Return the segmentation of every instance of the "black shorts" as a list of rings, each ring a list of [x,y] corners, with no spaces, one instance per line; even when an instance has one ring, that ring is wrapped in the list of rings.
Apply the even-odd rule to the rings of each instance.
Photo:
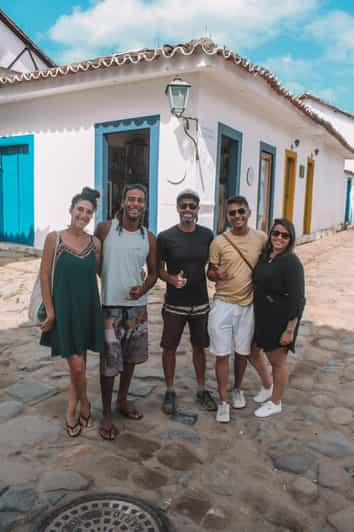
[[[205,348],[209,346],[209,338],[207,326],[208,322],[209,304],[194,306],[177,306],[165,304],[162,309],[162,315],[164,324],[160,346],[164,349],[174,351],[177,349],[186,323],[188,322],[190,333],[191,344],[195,347]]]

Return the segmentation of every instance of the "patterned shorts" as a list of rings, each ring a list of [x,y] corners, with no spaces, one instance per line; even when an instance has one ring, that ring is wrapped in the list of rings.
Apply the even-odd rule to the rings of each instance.
[[[124,370],[124,363],[139,364],[145,362],[148,357],[148,332],[147,309],[146,305],[130,307],[125,306],[109,307],[103,307],[104,323],[105,332],[104,351],[100,356],[100,370],[101,374],[107,377],[112,377],[116,376]]]

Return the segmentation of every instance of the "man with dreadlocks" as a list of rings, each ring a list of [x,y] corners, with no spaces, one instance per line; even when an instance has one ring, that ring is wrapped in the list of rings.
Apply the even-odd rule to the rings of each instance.
[[[174,388],[174,378],[176,362],[176,351],[186,323],[189,325],[193,356],[193,362],[196,374],[197,386],[196,399],[205,410],[214,411],[218,408],[216,403],[209,392],[205,389],[206,362],[205,349],[209,344],[207,325],[209,309],[209,301],[207,289],[205,268],[208,258],[210,244],[213,239],[213,232],[209,229],[197,224],[200,200],[198,193],[190,189],[185,189],[177,197],[177,210],[180,220],[178,224],[159,234],[158,239],[159,273],[160,278],[165,281],[167,286],[163,311],[163,328],[161,346],[163,350],[162,359],[166,383],[166,389],[162,409],[165,414],[170,415],[176,413],[176,394]]]
[[[95,234],[102,241],[102,266],[101,271],[103,308],[105,328],[105,346],[100,358],[101,391],[103,407],[103,416],[100,423],[99,434],[104,439],[113,440],[118,433],[117,428],[113,425],[111,405],[112,401],[114,378],[120,373],[120,382],[117,399],[117,410],[125,417],[137,420],[143,417],[142,413],[127,401],[129,387],[134,371],[135,365],[146,361],[148,357],[147,302],[147,293],[154,285],[157,279],[156,238],[143,225],[147,196],[146,188],[140,184],[129,184],[124,189],[119,210],[115,219],[98,224]],[[147,264],[147,276],[144,281],[142,273],[145,264]]]

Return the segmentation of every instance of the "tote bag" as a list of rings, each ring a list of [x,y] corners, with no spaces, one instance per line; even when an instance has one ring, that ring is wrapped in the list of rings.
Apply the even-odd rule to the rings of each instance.
[[[44,321],[45,317],[45,310],[43,302],[41,289],[40,278],[40,274],[38,273],[33,287],[30,299],[28,311],[28,316],[30,320],[36,325],[40,325]],[[56,241],[53,259],[52,265],[51,276],[51,291],[53,292],[54,271],[55,269],[56,255],[59,242],[59,233],[56,233]],[[39,315],[40,310],[43,317]]]

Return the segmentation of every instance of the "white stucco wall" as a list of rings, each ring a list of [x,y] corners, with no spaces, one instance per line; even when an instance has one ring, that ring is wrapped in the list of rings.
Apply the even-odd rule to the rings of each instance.
[[[158,229],[171,225],[178,219],[175,210],[175,198],[179,190],[193,185],[193,166],[188,159],[193,157],[191,142],[185,137],[180,122],[170,114],[167,98],[164,93],[165,86],[171,78],[153,80],[138,84],[107,87],[4,105],[0,105],[0,136],[35,134],[35,247],[41,247],[48,231],[65,227],[69,221],[68,210],[72,196],[81,190],[83,186],[94,186],[95,181],[94,174],[94,125],[99,122],[153,115],[160,115],[159,164],[158,170],[159,180],[158,188],[159,208]],[[187,178],[180,187],[168,184],[167,179],[179,180],[187,170]],[[197,91],[190,98],[190,109],[193,110]],[[197,84],[196,76],[190,75],[189,79]]]
[[[346,190],[343,175],[344,160],[342,155],[324,144],[323,138],[314,135],[310,123],[299,135],[297,130],[289,125],[279,110],[268,106],[267,114],[261,111],[254,105],[250,106],[247,96],[237,91],[231,92],[224,89],[217,83],[210,82],[202,87],[199,104],[199,113],[201,117],[201,130],[207,132],[204,142],[207,147],[203,162],[206,175],[210,177],[212,183],[207,197],[213,207],[214,205],[215,175],[216,145],[218,121],[243,133],[243,143],[241,167],[240,193],[248,198],[252,211],[251,223],[255,226],[256,220],[258,185],[260,140],[276,148],[276,165],[273,216],[282,216],[285,155],[285,150],[289,148],[295,138],[300,138],[300,145],[293,150],[297,153],[297,163],[293,222],[299,237],[303,231],[303,223],[306,185],[306,178],[299,178],[299,165],[303,164],[306,168],[308,158],[315,148],[319,149],[319,154],[314,157],[315,163],[312,219],[311,232],[338,226],[344,219]],[[246,173],[249,166],[253,167],[256,177],[251,187],[246,183]]]
[[[21,39],[16,36],[1,20],[0,22],[0,66],[7,68],[18,55],[26,46]],[[12,69],[19,72],[27,72],[35,70],[31,57],[26,50],[13,66]],[[37,63],[39,69],[45,69],[49,67],[38,56],[33,50],[32,53]]]
[[[303,101],[316,112],[320,116],[331,123],[336,130],[343,135],[350,145],[354,147],[354,117],[348,116],[325,105],[310,98],[307,98]],[[345,169],[354,172],[354,160],[347,159],[345,163]]]
[[[160,114],[160,127],[158,177],[158,231],[165,229],[176,222],[175,198],[180,190],[189,187],[197,189],[201,196],[200,223],[212,227],[215,198],[216,157],[218,121],[243,133],[240,193],[246,195],[253,211],[251,223],[255,224],[257,204],[260,141],[273,145],[277,149],[274,209],[274,217],[282,214],[284,168],[284,151],[298,135],[291,122],[292,113],[287,103],[274,104],[267,94],[267,106],[262,103],[262,87],[257,86],[260,96],[254,102],[248,91],[231,90],[205,73],[190,73],[184,77],[193,84],[187,114],[200,118],[199,136],[200,164],[195,161],[193,144],[184,134],[181,121],[171,115],[164,89],[174,72],[167,77],[127,84],[115,85],[0,105],[0,136],[30,134],[35,135],[35,247],[41,247],[48,231],[65,227],[69,221],[68,211],[71,198],[85,186],[95,186],[94,166],[94,124],[102,122]],[[302,233],[305,180],[298,177],[298,164],[305,164],[308,156],[317,147],[320,151],[315,161],[314,199],[312,221],[312,231],[332,227],[344,221],[345,189],[343,177],[343,157],[334,149],[329,150],[319,137],[313,137],[313,129],[305,121],[298,151],[298,159],[295,195],[294,221],[298,234]],[[251,165],[255,173],[254,183],[249,187],[246,182],[246,170]],[[180,185],[169,183],[185,177]]]

